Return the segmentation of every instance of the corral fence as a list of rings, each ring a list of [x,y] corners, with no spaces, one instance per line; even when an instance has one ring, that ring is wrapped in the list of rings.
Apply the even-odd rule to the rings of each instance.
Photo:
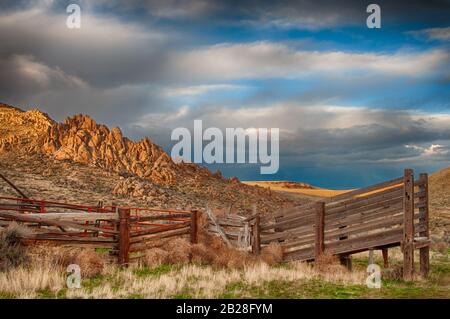
[[[313,261],[325,254],[336,255],[351,268],[351,255],[363,251],[382,250],[385,266],[388,266],[388,248],[400,246],[403,253],[403,275],[406,280],[412,279],[414,271],[414,250],[420,250],[420,273],[426,277],[429,270],[429,215],[428,174],[421,174],[415,181],[412,169],[406,169],[403,177],[346,193],[314,203],[261,215],[256,212],[248,217],[236,215],[216,216],[210,209],[206,209],[207,223],[205,227],[211,233],[220,236],[228,245],[258,254],[265,246],[276,243],[282,246],[285,260]],[[29,232],[25,237],[27,243],[46,242],[109,249],[120,265],[127,265],[142,252],[154,246],[162,239],[174,237],[186,237],[193,243],[198,242],[200,212],[196,210],[174,210],[154,208],[143,208],[116,206],[86,206],[22,198],[0,197],[0,227],[6,227],[14,221],[23,225]]]
[[[237,216],[231,217],[211,219],[209,229],[217,233],[235,247],[251,249],[255,254],[259,254],[262,248],[274,242],[282,246],[284,260],[313,261],[325,254],[339,256],[342,263],[351,269],[351,255],[365,251],[382,250],[385,266],[388,266],[388,249],[397,246],[401,247],[403,254],[403,275],[406,280],[412,279],[414,271],[414,249],[420,250],[420,271],[423,276],[427,276],[429,269],[429,252],[430,238],[429,233],[428,174],[421,174],[415,181],[412,169],[406,169],[403,177],[349,192],[317,202],[262,215],[255,214],[247,218]],[[244,242],[239,238],[248,238],[249,242]]]
[[[154,208],[143,208],[116,206],[114,205],[103,207],[77,205],[24,198],[0,197],[0,227],[7,227],[13,222],[20,223],[23,231],[24,243],[29,244],[44,242],[66,245],[109,249],[111,255],[116,256],[119,264],[126,265],[133,259],[139,257],[138,253],[156,245],[160,240],[172,237],[188,237],[192,243],[198,243],[198,222],[199,215],[197,210],[173,210]]]

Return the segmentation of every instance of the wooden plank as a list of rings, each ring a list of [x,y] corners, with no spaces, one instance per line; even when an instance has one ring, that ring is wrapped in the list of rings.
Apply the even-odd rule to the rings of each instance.
[[[316,205],[316,211],[315,232],[315,259],[317,259],[324,254],[325,247],[324,244],[324,236],[325,214],[325,203],[323,202],[318,202]]]
[[[324,229],[329,230],[337,228],[343,225],[351,225],[357,223],[359,223],[384,216],[386,217],[394,215],[397,213],[402,213],[403,209],[403,204],[400,200],[400,202],[390,202],[389,205],[384,205],[380,207],[372,207],[371,209],[354,211],[347,215],[340,218],[336,216],[331,217],[327,216],[327,222]]]
[[[224,233],[225,233],[227,237],[231,237],[235,239],[242,235],[243,231],[243,227],[241,230],[236,230],[222,229]],[[218,234],[216,226],[210,224],[207,229],[210,232]]]
[[[344,240],[338,240],[330,242],[325,242],[325,248],[332,250],[337,247],[341,247],[350,246],[354,244],[359,244],[364,245],[375,240],[380,239],[391,236],[397,236],[399,233],[401,238],[402,231],[402,227],[398,227],[384,231],[379,231],[375,233],[369,234],[362,234],[359,236],[352,237]],[[367,248],[371,248],[368,245]]]
[[[303,219],[303,218],[296,220],[284,225],[285,226],[280,226],[275,229],[275,231],[287,231],[297,229],[301,227],[313,226],[315,222],[315,216],[312,216],[307,219]]]
[[[37,241],[38,242],[42,244],[54,244],[60,246],[76,247],[91,248],[105,248],[109,249],[118,247],[116,243],[100,242],[85,241],[77,240],[66,240],[59,238],[49,240],[43,239],[24,240],[23,239],[22,244],[27,245],[35,245]]]
[[[26,199],[28,199],[24,192],[23,192],[13,183],[2,174],[0,172],[0,178],[1,178],[12,188],[23,198]]]
[[[274,233],[270,235],[266,235],[261,237],[262,244],[263,243],[268,243],[272,241],[284,240],[291,239],[306,235],[312,233],[314,233],[313,225],[309,225],[305,228],[306,227],[300,227],[296,229],[288,230],[282,232]]]
[[[118,220],[117,214],[113,213],[84,213],[78,212],[76,213],[28,213],[23,215],[27,217],[36,217],[40,220],[62,221],[77,222],[84,222],[88,221],[90,222],[94,222],[98,220],[102,220],[114,222]]]
[[[283,259],[286,261],[291,261],[296,260],[300,261],[313,260],[315,256],[315,251],[314,247],[309,247],[311,248],[305,248],[283,254]]]
[[[384,267],[385,269],[389,268],[389,259],[388,248],[382,248],[382,252]]]
[[[355,196],[374,191],[392,186],[402,183],[403,179],[402,177],[391,180],[373,185],[372,185],[368,187],[359,189],[345,193],[332,197],[328,200],[331,202],[344,200],[344,199]]]
[[[197,244],[198,242],[198,216],[199,218],[198,212],[197,210],[193,210],[191,215],[190,230],[190,240],[192,244]]]
[[[350,203],[341,205],[337,205],[332,207],[327,207],[327,215],[331,216],[336,214],[340,214],[345,213],[357,209],[370,206],[371,207],[381,205],[386,202],[393,199],[402,197],[403,193],[403,189],[397,189],[397,188],[393,191],[389,190],[389,191],[378,196],[372,196],[365,198],[361,200],[353,201]]]
[[[260,216],[258,213],[255,218],[255,221],[252,230],[252,250],[253,254],[258,255],[260,254],[261,248],[261,238],[260,234],[261,230],[260,223]]]
[[[161,232],[153,233],[147,235],[135,237],[131,237],[130,240],[131,243],[144,242],[148,240],[154,240],[154,239],[170,237],[173,234],[185,233],[186,229],[189,230],[188,233],[190,233],[190,227],[189,225],[180,228],[165,230]]]
[[[391,198],[393,193],[396,194],[400,193],[401,195],[403,189],[402,184],[398,186],[393,188],[389,188],[379,192],[372,194],[355,198],[350,199],[338,202],[333,202],[326,204],[326,208],[330,213],[334,211],[334,209],[340,207],[344,206],[347,208],[352,208],[352,205],[363,203],[367,203],[368,199],[370,202],[368,203],[373,203],[381,201],[387,198]]]
[[[25,222],[39,223],[40,224],[59,227],[70,228],[85,230],[100,231],[107,233],[115,234],[119,232],[109,229],[99,228],[94,226],[84,225],[72,222],[64,221],[56,221],[49,219],[41,218],[41,216],[29,216],[31,214],[24,214],[13,212],[6,212],[0,211],[0,216],[5,218],[9,218],[13,220]],[[45,215],[44,213],[40,215]]]
[[[291,229],[296,228],[303,225],[313,224],[315,220],[315,216],[311,215],[310,217],[306,218],[302,217],[304,216],[299,216],[298,218],[294,218],[290,220],[284,221],[279,222],[271,224],[267,224],[260,228],[264,231],[266,231],[270,229],[276,229],[279,231],[283,231]]]
[[[393,244],[400,245],[402,238],[402,230],[400,227],[399,229],[395,229],[388,232],[384,232],[365,237],[365,238],[362,242],[359,238],[349,239],[328,244],[325,244],[325,247],[328,252],[334,254],[349,254],[367,250],[371,248],[376,248],[380,246],[384,246],[389,244]]]
[[[187,222],[183,223],[171,224],[155,226],[150,228],[136,231],[132,231],[130,237],[133,238],[143,237],[148,235],[155,234],[171,230],[183,228],[191,224],[189,223],[191,222]]]
[[[299,207],[298,209],[282,216],[280,216],[276,218],[276,222],[283,222],[292,220],[292,219],[312,217],[313,217],[314,220],[315,214],[315,208],[307,208],[309,209]]]
[[[157,214],[159,215],[143,216],[135,217],[131,217],[131,222],[140,222],[149,221],[160,220],[164,220],[183,219],[189,220],[191,218],[191,214]]]
[[[26,240],[34,240],[57,241],[75,242],[92,243],[117,243],[115,242],[117,241],[112,238],[100,237],[94,237],[72,236],[63,236],[48,234],[32,234],[25,237]]]
[[[119,231],[118,246],[119,250],[118,257],[118,261],[119,265],[124,266],[128,266],[129,262],[130,237],[130,209],[124,209],[120,208],[118,212],[119,214]]]
[[[404,178],[404,216],[403,239],[402,245],[403,247],[403,277],[405,281],[409,281],[413,279],[414,267],[414,199],[414,180],[413,171],[410,169],[405,169]]]
[[[303,205],[282,209],[276,212],[265,214],[261,216],[261,220],[262,224],[266,223],[267,221],[272,220],[279,217],[281,218],[285,217],[289,217],[291,215],[297,216],[299,211],[300,212],[309,212],[314,213],[315,211],[315,202],[313,203],[309,203],[305,205]]]
[[[232,245],[226,235],[223,231],[209,207],[206,210],[207,215],[212,223],[216,225],[217,231],[217,232],[227,245],[227,246],[232,247]]]
[[[131,241],[131,247],[133,247],[133,250],[138,249],[144,249],[150,245],[147,243],[157,240],[163,239],[190,234],[190,227],[184,227],[184,228],[168,231],[161,233],[148,236],[144,238],[140,238],[140,240],[138,241]]]
[[[422,196],[420,197],[420,201],[424,206],[419,208],[419,223],[424,226],[424,230],[419,232],[419,235],[424,237],[429,238],[429,199],[428,178],[428,174],[424,173],[420,175],[420,189]],[[420,248],[420,270],[421,274],[424,278],[428,277],[429,271],[429,252],[430,248],[428,244],[425,246]]]
[[[427,241],[414,242],[414,249],[420,249],[429,248],[430,244],[431,244],[431,240],[425,240]]]
[[[417,192],[415,192],[415,199],[418,198],[420,199],[421,197],[425,197],[426,195],[425,189],[424,191],[421,187],[421,189],[421,190]],[[424,186],[420,186],[422,187]]]
[[[311,234],[300,238],[300,239],[289,241],[284,242],[283,245],[284,247],[288,248],[292,248],[315,243],[315,235],[314,233],[311,233]]]
[[[390,227],[397,225],[401,225],[403,221],[403,217],[404,216],[400,215],[396,217],[389,219],[383,218],[375,222],[367,223],[363,223],[356,227],[350,227],[343,229],[337,229],[331,232],[325,233],[325,239],[327,240],[344,235],[348,236],[353,235],[360,233],[364,233],[368,231],[374,231],[378,229]]]

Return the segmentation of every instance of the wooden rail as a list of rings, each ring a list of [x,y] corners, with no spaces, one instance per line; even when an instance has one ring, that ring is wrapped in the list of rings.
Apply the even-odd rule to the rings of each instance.
[[[87,206],[22,198],[0,197],[0,227],[7,227],[13,222],[17,222],[28,229],[27,234],[23,241],[27,243],[49,242],[66,245],[101,248],[108,248],[113,255],[117,256],[117,260],[120,265],[127,266],[130,262],[130,253],[142,252],[150,247],[154,247],[161,239],[173,237],[186,236],[193,243],[198,243],[199,219],[199,212],[195,210],[173,210],[153,208],[122,207],[113,205],[106,207]]]
[[[415,181],[412,169],[406,169],[403,177],[342,194],[314,204],[310,204],[269,214],[261,218],[259,227],[253,227],[253,242],[253,252],[259,252],[262,246],[275,242],[283,246],[285,261],[296,260],[312,261],[326,253],[340,256],[342,262],[351,267],[351,254],[376,249],[382,250],[385,265],[388,266],[388,248],[397,246],[401,246],[404,257],[403,274],[405,280],[411,280],[414,276],[414,249],[420,249],[420,272],[425,278],[428,274],[429,268],[429,237],[428,178],[427,174],[421,174],[419,179]]]

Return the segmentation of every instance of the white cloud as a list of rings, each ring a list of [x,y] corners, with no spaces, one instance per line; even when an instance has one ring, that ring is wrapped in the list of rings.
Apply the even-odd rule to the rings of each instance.
[[[415,31],[411,31],[410,33],[417,36],[423,36],[427,38],[428,40],[449,41],[450,39],[450,27],[446,27],[442,28],[431,28]]]
[[[17,76],[22,77],[23,80],[28,81],[37,85],[43,89],[47,89],[53,86],[57,87],[59,86],[63,86],[67,88],[83,88],[87,87],[87,83],[81,79],[75,76],[67,74],[58,67],[52,68],[35,60],[32,56],[24,55],[14,55],[11,59],[11,64]]]
[[[351,77],[352,74],[363,74],[367,73],[396,76],[418,77],[438,71],[441,66],[449,62],[450,54],[446,51],[438,49],[420,53],[414,52],[398,52],[390,54],[360,53],[337,51],[302,51],[294,50],[282,44],[270,42],[257,42],[242,44],[220,44],[190,51],[172,54],[172,73],[177,73],[182,77],[186,75],[193,80],[228,80],[242,78],[274,78],[278,77],[293,78],[311,75],[337,75]]]
[[[163,94],[168,97],[183,96],[191,96],[203,94],[214,91],[226,91],[239,90],[245,88],[245,86],[228,84],[211,84],[209,85],[198,85],[194,86],[182,87],[168,88],[164,90]]]
[[[443,145],[437,144],[432,144],[427,147],[428,146],[421,146],[412,144],[408,144],[404,147],[415,150],[421,153],[420,154],[420,155],[427,156],[440,155],[444,155],[449,153],[449,150],[444,147]]]
[[[64,72],[76,75],[92,85],[103,86],[114,86],[139,82],[152,77],[156,73],[155,69],[160,68],[162,63],[156,61],[161,55],[161,49],[167,42],[169,37],[177,38],[169,32],[163,33],[131,21],[124,21],[112,16],[98,15],[88,10],[89,6],[82,5],[80,29],[69,29],[66,25],[67,14],[63,9],[57,13],[50,10],[45,6],[34,6],[24,10],[0,12],[0,55],[7,56],[17,53],[31,55],[43,63],[49,65],[58,65]]]

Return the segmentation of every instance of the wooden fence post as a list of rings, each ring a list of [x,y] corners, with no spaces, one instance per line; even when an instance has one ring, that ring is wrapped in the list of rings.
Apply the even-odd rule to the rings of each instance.
[[[405,169],[404,174],[404,223],[403,240],[402,244],[403,248],[403,276],[404,280],[409,281],[413,279],[414,267],[414,178],[412,169]]]
[[[316,260],[322,255],[323,255],[325,249],[324,244],[324,237],[325,215],[325,203],[323,202],[317,202],[316,205],[315,231],[315,260]]]
[[[382,248],[382,257],[383,255],[384,268],[389,268],[389,259],[388,248]]]
[[[118,208],[119,218],[119,228],[118,247],[119,245],[118,261],[119,265],[127,267],[129,262],[130,238],[130,209],[126,209]]]
[[[261,231],[260,226],[260,216],[258,212],[255,216],[254,221],[252,235],[252,250],[253,254],[259,255],[260,253],[261,248],[260,231]]]
[[[420,191],[424,194],[420,196],[419,203],[421,204],[419,210],[419,223],[421,226],[425,226],[425,229],[421,231],[419,235],[422,237],[425,237],[429,239],[429,205],[428,182],[428,174],[424,173],[420,175]],[[428,276],[429,268],[429,246],[420,248],[420,271],[422,276],[426,278]]]
[[[197,244],[198,242],[198,219],[199,215],[197,210],[192,210],[191,213],[190,233],[190,240],[192,244]]]

